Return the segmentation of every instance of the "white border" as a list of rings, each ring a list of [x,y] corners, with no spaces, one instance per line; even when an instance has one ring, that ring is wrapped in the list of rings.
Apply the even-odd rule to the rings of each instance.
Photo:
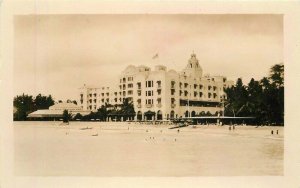
[[[300,73],[299,69],[300,51],[300,3],[296,1],[285,1],[281,2],[269,1],[258,1],[254,2],[244,1],[227,2],[223,1],[215,1],[211,2],[203,1],[149,1],[145,2],[139,1],[101,1],[83,0],[41,1],[24,0],[22,1],[4,1],[1,5],[1,51],[0,56],[1,64],[0,85],[1,99],[0,103],[1,149],[1,187],[58,187],[127,187],[170,187],[174,188],[181,187],[220,187],[224,188],[241,187],[276,187],[300,187],[300,150],[298,146],[300,143],[300,136],[297,134],[300,126],[297,114],[299,104],[300,88]],[[175,178],[170,177],[166,178],[125,178],[121,177],[117,178],[85,177],[15,177],[13,173],[14,166],[12,113],[13,87],[13,15],[18,14],[110,14],[146,13],[151,14],[284,14],[284,37],[285,91],[285,145],[284,176],[272,177],[261,176],[257,177],[197,177]]]

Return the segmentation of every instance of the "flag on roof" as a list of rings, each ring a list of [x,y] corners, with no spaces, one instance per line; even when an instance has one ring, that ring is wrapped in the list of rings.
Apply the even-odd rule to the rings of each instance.
[[[157,52],[152,58],[153,59],[155,59],[159,57]]]

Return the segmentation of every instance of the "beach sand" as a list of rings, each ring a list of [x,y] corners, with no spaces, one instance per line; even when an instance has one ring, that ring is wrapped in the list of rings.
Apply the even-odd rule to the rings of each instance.
[[[254,126],[236,126],[235,130],[229,131],[228,126],[202,126],[181,128],[179,134],[177,129],[168,129],[172,125],[145,125],[123,122],[70,122],[70,125],[60,125],[61,122],[14,122],[14,137],[15,175],[20,176],[125,176],[231,176],[278,176],[283,175],[284,128],[267,126],[255,128]],[[270,131],[274,130],[273,136]],[[280,131],[278,136],[276,130]],[[82,130],[87,127],[92,128]]]

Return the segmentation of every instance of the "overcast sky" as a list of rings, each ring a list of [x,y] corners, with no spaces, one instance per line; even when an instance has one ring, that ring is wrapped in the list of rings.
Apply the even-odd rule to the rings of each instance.
[[[279,15],[50,15],[36,16],[15,16],[15,42],[14,87],[15,95],[25,93],[33,95],[40,93],[54,96],[56,100],[74,99],[78,98],[78,88],[84,84],[96,86],[106,85],[117,81],[120,72],[129,65],[146,65],[152,68],[156,65],[161,64],[180,72],[186,65],[191,53],[195,52],[205,74],[216,75],[223,75],[234,80],[241,76],[246,84],[251,78],[260,79],[264,76],[268,76],[269,69],[272,65],[283,62],[283,17]],[[158,52],[159,58],[153,60],[152,57]]]

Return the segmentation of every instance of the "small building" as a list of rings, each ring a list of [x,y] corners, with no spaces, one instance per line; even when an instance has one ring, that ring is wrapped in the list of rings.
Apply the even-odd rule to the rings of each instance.
[[[63,117],[63,111],[66,110],[73,116],[74,116],[78,113],[84,116],[85,115],[87,115],[92,111],[88,110],[82,110],[82,108],[73,103],[58,103],[49,107],[49,109],[41,109],[33,112],[27,115],[29,116],[26,116],[30,119],[34,120],[41,119],[45,120],[60,119]]]

